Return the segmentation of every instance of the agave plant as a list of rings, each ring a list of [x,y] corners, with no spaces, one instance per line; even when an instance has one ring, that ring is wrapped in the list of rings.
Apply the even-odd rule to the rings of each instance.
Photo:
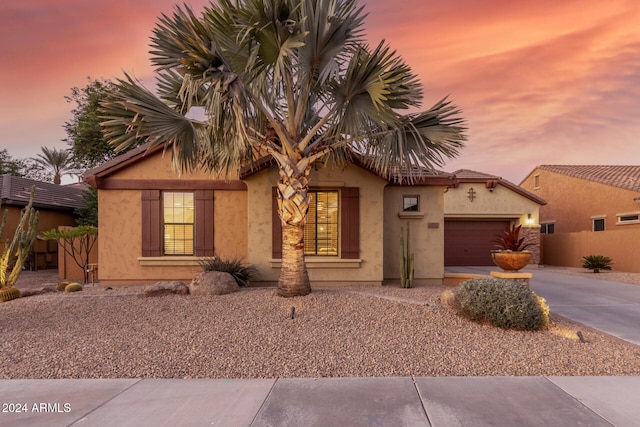
[[[515,226],[514,224],[512,227],[505,230],[497,235],[495,240],[496,246],[499,250],[511,251],[516,252],[524,251],[528,247],[533,245],[533,243],[524,243],[525,238],[520,236],[521,225]]]

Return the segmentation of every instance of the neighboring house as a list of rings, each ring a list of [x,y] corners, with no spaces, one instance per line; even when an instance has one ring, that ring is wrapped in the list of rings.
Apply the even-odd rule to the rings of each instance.
[[[163,156],[162,147],[150,150],[143,146],[122,155],[88,172],[85,176],[86,182],[98,189],[99,209],[99,264],[101,285],[153,282],[159,280],[191,280],[201,269],[198,260],[215,255],[225,258],[241,258],[259,268],[261,284],[274,284],[278,279],[281,262],[281,227],[276,211],[277,203],[275,189],[278,179],[278,169],[269,163],[241,172],[239,176],[217,179],[204,172],[177,175],[172,171],[169,156]],[[399,278],[400,229],[411,223],[411,249],[415,257],[415,277],[417,283],[442,283],[444,277],[445,253],[445,199],[455,192],[464,191],[452,173],[430,172],[411,185],[395,182],[380,176],[356,162],[339,169],[321,167],[311,172],[311,203],[305,235],[306,263],[312,285],[357,284],[378,284]],[[489,218],[498,218],[504,225],[519,221],[530,212],[537,214],[537,203],[530,201],[521,203],[520,198],[509,195],[512,190],[504,181],[494,177],[499,183],[495,198],[516,200],[521,206],[490,213]],[[483,207],[479,199],[473,206]]]
[[[548,204],[540,210],[540,221],[543,245],[543,263],[553,265],[580,267],[582,257],[588,255],[603,255],[611,257],[614,262],[613,267],[618,270],[634,272],[640,272],[640,263],[636,260],[640,244],[640,166],[592,165],[542,165],[537,167],[522,181],[521,186],[547,200]]]
[[[446,266],[475,265],[493,265],[489,251],[496,249],[496,235],[513,225],[521,225],[521,236],[526,238],[525,242],[533,244],[526,249],[534,253],[531,264],[539,264],[540,241],[538,221],[539,210],[545,203],[544,199],[500,177],[470,170],[462,169],[454,172],[458,184],[444,194],[444,261]]]
[[[0,236],[0,251],[3,247],[7,239],[12,239],[19,221],[21,211],[28,204],[32,187],[36,186],[33,206],[39,213],[38,232],[45,231],[62,226],[76,226],[76,216],[74,210],[85,206],[83,189],[73,186],[65,186],[8,175],[1,175],[0,180],[0,199],[2,203],[0,210],[2,215],[5,210],[9,211],[7,224],[3,236]],[[57,242],[37,239],[35,243],[29,262],[29,268],[34,269],[58,267],[58,249]]]

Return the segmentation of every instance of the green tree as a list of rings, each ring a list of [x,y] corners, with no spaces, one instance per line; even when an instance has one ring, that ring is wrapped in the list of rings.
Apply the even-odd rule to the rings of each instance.
[[[84,170],[92,168],[109,160],[117,155],[114,148],[108,142],[103,133],[99,109],[100,104],[115,87],[114,83],[108,80],[99,79],[95,80],[88,78],[88,84],[83,88],[75,87],[71,89],[71,95],[64,98],[70,103],[75,103],[75,108],[71,111],[74,117],[63,125],[68,136],[64,140],[68,145],[72,157],[78,168]],[[139,144],[134,144],[129,148],[133,148]]]
[[[16,160],[8,153],[7,149],[2,149],[0,152],[0,175],[24,176],[23,171],[23,165],[20,160]]]
[[[407,113],[409,109],[420,107],[422,88],[417,77],[396,53],[383,42],[372,48],[365,43],[363,36],[364,11],[355,0],[222,0],[210,4],[198,18],[188,6],[176,7],[172,16],[163,15],[153,32],[151,51],[158,78],[157,97],[130,76],[119,80],[110,100],[103,104],[105,135],[117,149],[129,148],[140,137],[146,138],[152,146],[163,144],[171,153],[176,168],[187,170],[203,167],[217,173],[228,173],[261,157],[269,156],[279,168],[278,208],[283,230],[283,259],[277,294],[284,296],[306,295],[311,290],[304,260],[303,235],[309,203],[309,175],[314,163],[322,160],[332,165],[344,164],[356,156],[368,166],[382,175],[401,180],[403,171],[413,174],[420,173],[416,165],[431,167],[442,165],[444,157],[455,157],[465,141],[464,122],[457,108],[445,99],[423,112]]]
[[[54,184],[60,184],[62,176],[69,174],[74,174],[75,172],[73,161],[70,152],[64,149],[59,150],[55,148],[51,149],[45,147],[41,147],[41,151],[33,160],[49,172],[49,176]]]
[[[84,193],[83,197],[85,202],[85,207],[75,209],[74,212],[78,217],[76,220],[77,225],[82,226],[91,226],[98,227],[98,202],[97,189],[93,188],[88,188]]]

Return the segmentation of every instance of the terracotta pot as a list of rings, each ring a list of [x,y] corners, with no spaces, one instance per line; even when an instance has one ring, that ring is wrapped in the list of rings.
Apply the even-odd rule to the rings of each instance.
[[[533,254],[529,252],[498,251],[492,251],[491,253],[493,261],[496,265],[506,271],[517,271],[527,266]]]

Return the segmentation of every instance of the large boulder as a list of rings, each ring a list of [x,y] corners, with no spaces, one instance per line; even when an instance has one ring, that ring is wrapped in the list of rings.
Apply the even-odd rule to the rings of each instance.
[[[148,286],[144,290],[144,297],[160,296],[170,294],[177,294],[184,295],[189,293],[189,289],[185,283],[177,281],[160,281]]]
[[[188,286],[189,290],[192,295],[221,295],[239,291],[239,286],[233,276],[227,272],[209,271],[204,271],[206,272],[199,273]]]

